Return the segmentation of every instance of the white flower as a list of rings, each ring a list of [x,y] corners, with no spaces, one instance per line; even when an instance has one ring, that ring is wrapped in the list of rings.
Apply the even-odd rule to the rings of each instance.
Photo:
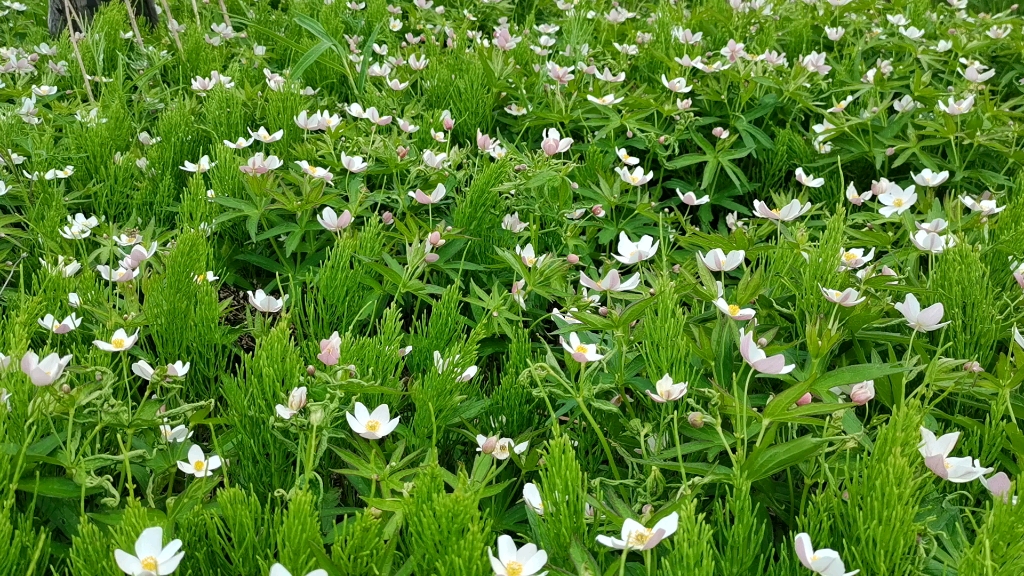
[[[634,166],[641,162],[639,158],[629,155],[625,148],[617,148],[616,153],[619,159],[625,164],[629,166]]]
[[[860,268],[873,259],[875,251],[873,247],[865,256],[863,248],[851,248],[840,253],[840,270],[855,269]]]
[[[512,538],[507,535],[502,535],[497,539],[498,553],[497,559],[488,547],[488,554],[492,568],[496,576],[535,576],[543,568],[547,561],[547,555],[545,551],[539,550],[535,544],[527,543],[521,548],[517,548]]]
[[[936,233],[921,229],[911,236],[911,241],[918,249],[935,254],[940,254],[948,247],[953,247],[956,243],[956,239],[952,236],[941,236]]]
[[[569,334],[569,340],[567,341],[560,336],[560,343],[565,350],[570,353],[573,359],[581,364],[586,362],[597,361],[605,357],[597,352],[597,346],[594,344],[585,344],[581,342],[577,334],[574,332]]]
[[[501,228],[514,233],[519,233],[529,227],[529,223],[520,221],[518,212],[511,214],[506,214],[503,218]]]
[[[435,153],[431,150],[427,150],[422,153],[422,158],[425,165],[435,169],[441,169],[448,158],[446,153]]]
[[[20,368],[30,379],[35,386],[48,386],[60,378],[64,370],[72,358],[72,354],[61,357],[55,353],[51,353],[40,361],[38,355],[30,350],[25,353],[20,362]],[[4,369],[9,361],[5,356],[4,358]]]
[[[797,199],[793,199],[791,202],[780,209],[769,209],[766,204],[758,200],[754,200],[754,213],[759,216],[768,219],[786,222],[791,221],[803,215],[812,208],[812,204],[809,202],[803,204]]]
[[[715,248],[708,252],[706,255],[698,252],[698,257],[710,271],[715,272],[731,271],[738,267],[743,261],[746,253],[742,250],[731,251],[726,255],[723,250],[719,248]]]
[[[163,546],[163,535],[162,528],[158,526],[145,529],[138,538],[135,544],[135,556],[118,549],[114,553],[116,564],[123,572],[132,576],[164,576],[173,573],[184,556],[184,552],[179,552],[182,545],[181,540],[176,539]]]
[[[944,308],[942,303],[937,303],[922,310],[916,297],[912,294],[908,292],[903,303],[896,303],[894,306],[905,318],[909,326],[916,331],[921,331],[926,332],[938,329],[950,323],[951,322],[940,323],[944,313]]]
[[[281,563],[276,563],[269,569],[269,576],[293,576]],[[323,569],[316,569],[307,573],[306,576],[328,576],[328,572]]]
[[[936,187],[944,183],[949,178],[949,171],[943,171],[936,173],[931,170],[926,168],[917,174],[911,174],[912,177],[916,184],[925,187]]]
[[[666,374],[655,383],[656,393],[649,390],[645,391],[655,402],[662,403],[678,400],[684,396],[688,389],[688,382],[675,383],[669,374]]]
[[[214,470],[221,466],[222,462],[219,456],[214,455],[207,458],[200,446],[196,445],[192,445],[188,452],[188,461],[178,461],[177,465],[180,470],[187,474],[191,474],[198,478],[207,477],[212,475]]]
[[[998,213],[1005,209],[1007,206],[998,207],[995,200],[991,199],[983,199],[979,201],[970,196],[962,196],[960,199],[962,203],[974,212],[980,212],[982,216],[987,216]]]
[[[516,246],[515,251],[519,256],[524,265],[530,268],[536,265],[538,266],[542,264],[546,256],[547,255],[543,255],[538,258],[535,253],[532,243],[528,243],[525,247]]]
[[[412,197],[417,203],[426,205],[439,203],[444,198],[447,192],[446,188],[443,184],[439,183],[429,195],[418,189],[414,192],[408,192],[408,196]]]
[[[36,322],[45,329],[49,330],[58,335],[70,332],[76,329],[81,325],[82,319],[77,317],[74,312],[59,323],[52,314],[47,314]]]
[[[698,199],[693,192],[687,192],[684,194],[677,189],[676,192],[683,203],[689,206],[695,206],[702,205],[710,201],[710,196],[706,195]]]
[[[96,347],[104,351],[111,352],[121,352],[130,349],[138,341],[139,329],[129,337],[124,329],[117,329],[114,333],[109,342],[101,340],[94,340],[93,343]]]
[[[965,483],[982,477],[991,472],[993,468],[982,468],[979,462],[969,457],[950,458],[949,454],[955,446],[959,437],[959,432],[950,433],[937,438],[932,431],[922,426],[920,429],[922,440],[918,447],[927,467],[940,477],[955,483]]]
[[[918,197],[915,191],[915,186],[911,185],[904,189],[894,183],[889,182],[884,192],[879,195],[878,199],[884,206],[879,209],[879,213],[883,216],[888,218],[895,214],[898,215],[903,213],[914,205]]]
[[[340,232],[349,226],[352,221],[352,216],[349,210],[344,210],[340,216],[336,213],[334,209],[330,207],[325,207],[321,214],[317,216],[318,223],[327,230],[333,232]]]
[[[356,402],[354,408],[354,415],[346,411],[346,417],[352,430],[360,436],[367,439],[376,440],[384,437],[391,433],[398,426],[400,416],[390,419],[389,405],[383,404],[377,407],[372,413],[360,402]]]
[[[646,260],[654,256],[658,248],[659,242],[655,242],[651,236],[647,235],[643,235],[638,242],[634,243],[624,232],[620,232],[617,249],[619,254],[613,254],[614,258],[626,265],[633,264]]]
[[[180,443],[191,437],[194,434],[184,425],[179,425],[173,428],[170,426],[165,424],[159,426],[160,433],[165,442],[172,443]]]
[[[544,507],[540,492],[536,485],[531,482],[524,484],[523,493],[523,499],[527,506],[537,514],[542,516],[544,513]]]
[[[845,307],[851,307],[863,302],[866,298],[860,296],[858,291],[852,288],[848,288],[842,291],[827,289],[821,286],[821,291],[827,300]]]
[[[180,166],[182,170],[189,172],[201,174],[210,170],[216,163],[211,163],[208,155],[203,155],[197,163],[185,161],[183,166]]]
[[[628,168],[622,167],[616,167],[615,171],[620,177],[622,181],[633,186],[638,186],[648,183],[653,177],[653,171],[648,171],[645,175],[643,168],[644,167],[636,166],[631,173]]]
[[[847,573],[843,562],[836,551],[829,549],[813,550],[809,534],[801,533],[795,537],[795,546],[797,557],[803,566],[821,576],[853,576],[859,573],[859,570]]]
[[[824,183],[824,179],[820,177],[816,178],[812,175],[806,174],[801,166],[795,170],[795,176],[796,180],[805,186],[816,188],[820,188]]]
[[[744,321],[752,319],[756,313],[754,309],[748,308],[742,308],[739,306],[734,304],[730,304],[723,298],[719,298],[714,301],[715,306],[722,312],[734,320],[740,321]]]
[[[294,388],[290,393],[287,405],[277,404],[275,409],[279,417],[287,420],[297,413],[306,405],[307,399],[307,388],[304,386]]]
[[[279,312],[282,308],[283,304],[288,300],[288,294],[279,299],[267,294],[261,289],[257,289],[255,293],[251,291],[247,292],[250,304],[260,312],[275,313]]]
[[[619,540],[605,535],[597,536],[597,542],[611,548],[619,550],[633,550],[642,551],[651,549],[664,539],[674,534],[678,526],[678,513],[674,512],[658,522],[651,528],[647,528],[635,520],[628,518],[624,520]]]

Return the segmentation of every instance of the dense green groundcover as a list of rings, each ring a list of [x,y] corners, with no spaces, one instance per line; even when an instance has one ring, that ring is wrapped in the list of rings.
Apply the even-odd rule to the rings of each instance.
[[[81,33],[48,36],[44,1],[0,4],[0,574],[357,575],[626,575],[1018,576],[1024,573],[1024,507],[1016,506],[1024,447],[1024,335],[1024,22],[1014,5],[971,0],[667,0],[663,1],[359,0],[161,0],[160,28],[133,27],[125,1],[104,3]]]

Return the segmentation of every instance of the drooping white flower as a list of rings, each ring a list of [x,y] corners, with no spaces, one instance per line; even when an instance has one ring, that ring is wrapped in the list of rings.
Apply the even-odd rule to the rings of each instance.
[[[919,174],[910,174],[917,185],[925,187],[936,187],[941,185],[949,178],[949,171],[943,171],[936,173],[929,169],[925,168]]]
[[[304,386],[294,388],[290,393],[287,405],[278,404],[274,407],[278,416],[284,419],[289,419],[301,410],[306,405],[307,397],[307,388]]]
[[[292,576],[292,573],[286,569],[281,563],[274,563],[269,570],[269,576]],[[309,572],[304,576],[328,576],[328,572],[323,569],[316,569]]]
[[[540,492],[535,483],[529,482],[524,485],[523,492],[523,499],[527,506],[537,514],[542,516],[544,513],[544,507]]]
[[[835,550],[829,549],[813,550],[809,534],[801,533],[795,537],[795,546],[797,557],[803,566],[821,576],[855,576],[859,571],[845,572],[845,566],[839,555]]]
[[[959,439],[959,432],[949,433],[937,438],[932,431],[922,426],[920,429],[922,440],[918,447],[919,451],[924,458],[926,466],[938,476],[955,483],[964,483],[978,479],[991,472],[993,468],[983,468],[978,461],[968,457],[950,458],[949,455]]]

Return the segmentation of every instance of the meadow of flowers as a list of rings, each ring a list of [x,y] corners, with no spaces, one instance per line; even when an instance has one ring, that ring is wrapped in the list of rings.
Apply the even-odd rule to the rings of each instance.
[[[5,0],[0,7],[0,538],[0,575],[363,575],[1018,576],[1024,573],[1024,507],[1017,506],[1024,453],[1024,396],[1024,20],[1001,0],[625,0],[222,0],[159,0],[157,27],[130,2],[110,1],[91,16],[66,10],[71,25],[50,36],[45,2]]]

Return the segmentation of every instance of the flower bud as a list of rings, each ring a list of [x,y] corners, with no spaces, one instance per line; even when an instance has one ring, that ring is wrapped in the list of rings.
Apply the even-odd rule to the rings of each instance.
[[[399,146],[396,150],[399,160],[404,160],[406,157],[409,151],[405,146]]]
[[[443,246],[445,244],[445,240],[442,238],[440,233],[436,231],[432,231],[428,236],[428,241],[432,246],[437,247]]]
[[[601,306],[598,311],[601,316],[605,317],[607,316],[609,311],[607,307],[605,306]]]
[[[597,217],[602,217],[606,214],[601,203],[593,206],[590,210],[593,215]]]
[[[569,254],[566,259],[569,264],[572,265],[578,264],[580,259],[578,255],[574,254]]]
[[[971,362],[967,362],[963,367],[965,371],[975,373],[979,373],[985,371],[977,361],[973,361]]]
[[[699,412],[692,412],[688,415],[687,419],[690,425],[694,428],[699,429],[704,426],[704,415]]]
[[[812,402],[812,396],[809,392],[806,393],[796,402],[797,406],[803,406],[808,404]]]
[[[499,439],[496,435],[488,437],[485,441],[481,446],[481,453],[489,455],[493,453],[497,445]]]
[[[664,145],[667,139],[664,135],[658,138],[658,143],[662,145]]]
[[[65,394],[70,394],[72,390],[69,384],[63,384],[61,388],[61,391]]]
[[[758,347],[763,348],[768,345],[768,341],[766,338],[762,337],[757,340]]]
[[[393,214],[389,211],[387,211],[382,214],[382,220],[384,224],[389,225],[393,223],[394,219]]]
[[[627,134],[626,132],[627,138],[632,138],[634,135],[632,131],[631,130],[627,130]]]
[[[439,258],[439,255],[435,253],[427,253],[424,258],[424,261],[429,264],[431,264],[437,262]]]
[[[570,184],[571,189],[574,190],[578,190],[579,186],[577,182],[573,181]]]
[[[895,152],[895,148],[893,147],[888,147],[885,151],[886,156],[892,156]]]
[[[528,169],[528,166],[525,164],[518,164],[514,166],[514,170],[517,172],[522,172]]]

